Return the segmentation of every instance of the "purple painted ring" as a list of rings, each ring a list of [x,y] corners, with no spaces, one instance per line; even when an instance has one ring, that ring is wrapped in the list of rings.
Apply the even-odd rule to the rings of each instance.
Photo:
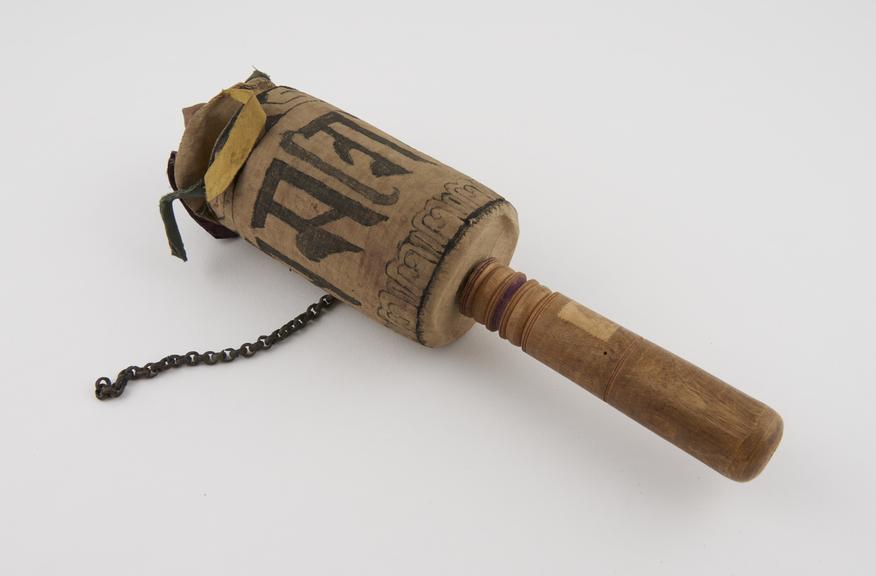
[[[503,315],[508,304],[514,295],[527,280],[526,274],[520,273],[516,273],[512,280],[507,287],[496,305],[487,325],[488,330],[493,331],[497,330]]]

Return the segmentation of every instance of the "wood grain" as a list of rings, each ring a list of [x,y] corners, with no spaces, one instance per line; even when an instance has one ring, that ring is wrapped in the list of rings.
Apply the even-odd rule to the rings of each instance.
[[[584,306],[493,260],[488,259],[476,265],[460,292],[460,310],[555,370],[722,474],[736,481],[749,481],[763,470],[781,440],[783,428],[782,418],[771,408],[668,351],[621,327]]]
[[[266,117],[264,132],[231,185],[212,200],[183,200],[199,220],[232,232],[369,317],[426,346],[442,346],[462,336],[475,320],[714,468],[737,481],[751,479],[764,467],[781,438],[782,420],[774,411],[703,371],[572,300],[507,267],[518,240],[517,211],[496,192],[359,119],[294,88],[274,85],[262,74],[234,87],[255,92]],[[174,165],[174,180],[183,188],[203,178],[212,158],[221,151],[238,117],[239,103],[222,92],[206,104],[186,110],[186,127]]]

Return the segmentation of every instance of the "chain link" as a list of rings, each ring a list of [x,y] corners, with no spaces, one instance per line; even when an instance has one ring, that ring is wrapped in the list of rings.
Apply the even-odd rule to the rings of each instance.
[[[317,302],[312,304],[302,313],[268,335],[262,335],[254,342],[247,342],[237,348],[227,348],[218,352],[210,351],[201,353],[192,351],[182,355],[169,355],[158,361],[148,363],[143,366],[130,366],[119,372],[114,383],[107,377],[98,378],[95,384],[95,395],[100,401],[120,397],[130,381],[141,379],[150,379],[169,369],[186,366],[211,365],[231,362],[241,357],[248,358],[263,350],[267,350],[303,328],[321,315],[323,311],[331,307],[337,301],[332,295],[324,295]]]

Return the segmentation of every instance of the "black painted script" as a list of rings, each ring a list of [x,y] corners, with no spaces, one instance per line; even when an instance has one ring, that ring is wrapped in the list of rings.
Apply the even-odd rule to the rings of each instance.
[[[371,227],[389,219],[380,209],[397,203],[400,193],[398,187],[380,183],[388,177],[410,174],[411,170],[388,157],[387,152],[392,151],[396,160],[433,163],[413,151],[361,125],[354,119],[338,111],[332,111],[317,117],[302,127],[282,134],[280,146],[284,152],[301,162],[294,165],[281,158],[274,158],[267,169],[255,202],[251,224],[253,230],[265,228],[269,217],[277,218],[296,232],[295,246],[309,262],[318,262],[337,254],[362,252],[362,247],[335,231],[326,230],[325,225],[347,218],[361,227]],[[281,183],[318,202],[318,213],[306,217],[275,199]],[[349,302],[358,305],[359,301],[344,293],[300,263],[259,239],[258,246],[273,256],[287,263],[319,285],[331,290]],[[353,151],[363,156],[367,165],[367,172],[362,165],[353,173],[358,163]],[[326,150],[326,137],[331,144],[327,153],[318,154],[315,150]],[[315,177],[312,170],[303,171],[306,165],[319,172]]]

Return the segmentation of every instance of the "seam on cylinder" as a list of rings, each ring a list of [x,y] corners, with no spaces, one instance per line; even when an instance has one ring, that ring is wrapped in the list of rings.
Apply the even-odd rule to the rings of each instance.
[[[502,268],[503,266],[494,261],[490,266],[485,267],[476,279],[478,282],[477,286],[474,286],[471,295],[471,300],[469,308],[469,316],[482,324],[486,322],[486,317],[483,321],[475,316],[474,303],[478,298],[479,294],[488,280]],[[485,309],[484,314],[486,315],[487,311]]]
[[[515,272],[505,280],[495,294],[488,309],[487,322],[486,326],[488,330],[493,331],[497,330],[504,314],[506,313],[508,302],[526,281],[525,273]]]
[[[536,307],[531,314],[525,325],[521,339],[521,349],[525,352],[527,352],[527,345],[529,336],[533,327],[542,313],[548,306],[553,299],[560,294],[557,292],[553,292],[544,298]]]
[[[617,364],[611,374],[602,395],[602,399],[607,402],[607,398],[611,389],[615,383],[628,359],[634,350],[639,348],[641,343],[641,338],[636,335],[636,339],[627,348],[622,354]]]
[[[529,279],[515,292],[508,304],[504,312],[498,328],[498,332],[500,337],[507,340],[515,345],[520,345],[510,340],[507,330],[510,319],[519,303],[523,301],[526,296],[527,292],[539,285],[534,279]]]
[[[516,273],[507,267],[503,267],[508,269],[511,273],[495,287],[491,294],[488,295],[487,303],[484,312],[484,327],[485,325],[489,331],[492,317],[498,304],[507,288],[514,279]]]
[[[431,296],[433,284],[437,279],[447,256],[462,240],[471,228],[475,224],[482,218],[490,214],[498,207],[509,203],[503,198],[496,198],[484,204],[468,215],[464,220],[451,239],[444,245],[440,256],[433,269],[432,274],[423,291],[417,309],[415,331],[416,340],[420,343],[426,345],[423,334],[423,313]]]
[[[496,261],[494,257],[489,257],[478,263],[468,275],[459,297],[459,302],[460,312],[467,317],[472,317],[471,306],[478,287],[481,282],[480,278],[483,274],[485,270],[492,266]]]

